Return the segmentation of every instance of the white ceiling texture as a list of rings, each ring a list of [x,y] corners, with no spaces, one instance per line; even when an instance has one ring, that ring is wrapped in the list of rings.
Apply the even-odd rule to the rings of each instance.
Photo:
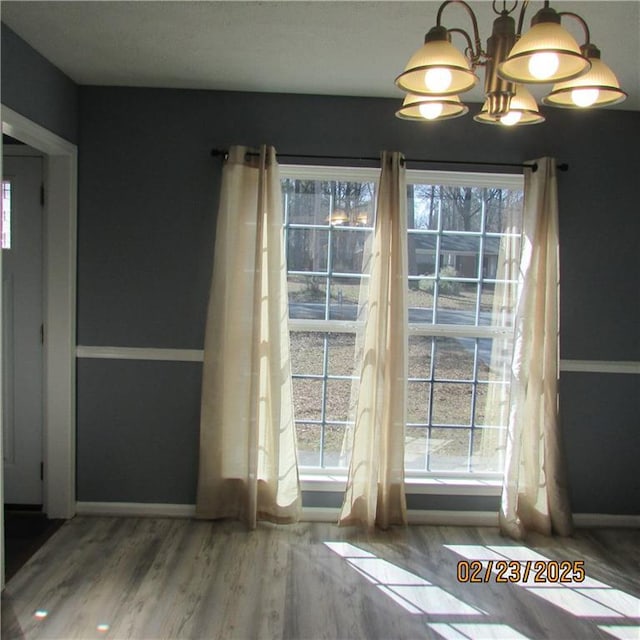
[[[435,22],[439,1],[306,1],[265,1],[261,2],[223,1],[140,1],[118,2],[105,0],[64,2],[2,1],[1,19],[22,38],[79,84],[207,89],[403,98],[393,82],[410,56],[423,42],[424,35]],[[583,1],[552,0],[551,7],[580,14],[591,28],[591,41],[602,50],[602,59],[614,70],[630,99],[612,108],[640,110],[640,1]],[[486,43],[494,16],[491,1],[470,1],[479,21],[482,42]],[[471,30],[471,23],[461,6],[451,5],[444,10],[443,25]],[[584,35],[576,21],[566,19],[562,22],[581,44]],[[464,101],[482,102],[482,81],[477,88],[463,96]],[[544,3],[531,0],[525,24]],[[547,92],[548,85],[532,91],[539,98]]]

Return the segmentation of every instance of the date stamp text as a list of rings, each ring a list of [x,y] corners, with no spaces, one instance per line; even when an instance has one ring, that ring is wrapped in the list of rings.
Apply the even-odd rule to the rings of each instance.
[[[521,561],[513,560],[460,560],[457,565],[457,581],[463,583],[487,583],[491,581],[498,583],[570,583],[582,583],[585,579],[584,561],[560,561],[550,560],[546,561],[534,560]]]

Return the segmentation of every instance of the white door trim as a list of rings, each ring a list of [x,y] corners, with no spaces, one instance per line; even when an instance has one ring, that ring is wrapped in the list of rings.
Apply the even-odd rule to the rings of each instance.
[[[76,238],[77,204],[77,146],[67,141],[2,104],[2,132],[44,153],[45,210],[44,221],[44,299],[43,314],[45,327],[43,440],[44,448],[44,511],[51,518],[71,518],[75,513],[75,459],[76,453],[75,430],[76,391],[75,368],[76,316]]]

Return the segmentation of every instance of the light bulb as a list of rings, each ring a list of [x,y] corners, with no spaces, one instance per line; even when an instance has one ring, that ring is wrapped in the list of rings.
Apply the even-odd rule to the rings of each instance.
[[[530,60],[528,65],[529,71],[536,79],[543,80],[550,78],[555,74],[559,66],[559,59],[556,53],[550,52],[541,52],[533,55]]]
[[[436,67],[425,72],[425,83],[430,92],[439,93],[444,92],[450,87],[452,80],[452,74],[448,69]]]
[[[501,124],[508,126],[512,126],[516,124],[520,121],[522,116],[522,112],[517,110],[510,110],[507,114],[503,115],[500,119]]]
[[[571,91],[571,99],[576,106],[583,107],[588,107],[594,104],[597,100],[599,96],[599,90],[594,88],[576,88]]]
[[[422,116],[423,117],[428,120],[433,120],[437,118],[442,114],[443,108],[442,103],[438,102],[427,102],[419,105],[419,111]]]

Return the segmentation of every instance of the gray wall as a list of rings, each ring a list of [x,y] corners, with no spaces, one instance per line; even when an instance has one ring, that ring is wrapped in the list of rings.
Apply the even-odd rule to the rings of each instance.
[[[78,90],[74,82],[2,23],[1,28],[1,98],[3,104],[62,137],[74,143],[77,141],[78,106]]]
[[[401,150],[409,157],[478,161],[520,162],[548,154],[570,164],[570,171],[560,174],[562,296],[561,339],[563,359],[640,360],[637,239],[639,230],[635,201],[640,113],[620,111],[572,113],[548,109],[546,125],[509,130],[475,124],[470,117],[434,125],[401,121],[393,116],[398,100],[192,91],[80,87],[80,180],[78,344],[93,345],[201,348],[214,241],[214,224],[221,163],[209,156],[210,149],[237,143],[256,145],[268,142],[283,152],[377,156],[382,149]],[[200,365],[81,361],[78,370],[78,499],[193,503],[197,460],[198,404]],[[633,513],[639,503],[636,463],[632,454],[640,449],[637,426],[639,381],[635,376],[563,373],[561,405],[574,511],[579,512]],[[411,508],[488,508],[497,501],[411,496]],[[305,503],[333,504],[336,496],[308,496]],[[150,480],[160,467],[164,478],[159,483]]]
[[[392,117],[398,100],[84,87],[79,87],[2,24],[2,103],[79,146],[78,345],[201,348],[212,259],[220,163],[209,156],[211,147],[269,143],[286,152],[376,156],[382,149],[401,150],[408,156],[454,160],[516,162],[550,154],[571,165],[568,173],[560,175],[562,295],[561,339],[563,359],[640,360],[639,327],[636,190],[640,113],[619,111],[571,113],[550,109],[544,126],[507,130],[475,124],[470,117],[432,125],[400,121]],[[78,500],[192,503],[195,497],[201,364],[195,363],[78,360]],[[562,373],[561,409],[574,512],[633,513],[640,501],[637,472],[639,387],[638,376]],[[435,496],[409,496],[410,508],[495,509],[496,499]],[[338,505],[335,494],[305,494],[305,504]]]

